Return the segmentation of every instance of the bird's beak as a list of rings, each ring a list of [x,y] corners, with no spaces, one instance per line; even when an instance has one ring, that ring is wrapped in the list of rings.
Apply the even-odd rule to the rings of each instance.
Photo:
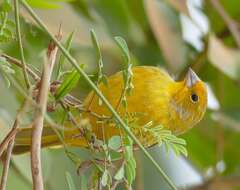
[[[186,86],[190,88],[194,86],[198,81],[202,81],[200,79],[196,74],[190,67],[186,75],[185,80]]]

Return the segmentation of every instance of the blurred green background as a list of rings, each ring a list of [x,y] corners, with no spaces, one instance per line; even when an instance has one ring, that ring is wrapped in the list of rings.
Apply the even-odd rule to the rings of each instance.
[[[85,65],[85,69],[89,74],[96,73],[97,66],[89,32],[91,28],[95,29],[99,39],[103,55],[104,71],[108,76],[121,68],[121,54],[113,39],[114,36],[121,36],[127,41],[131,55],[132,62],[136,65],[153,65],[165,68],[175,79],[181,79],[187,68],[191,66],[208,85],[209,89],[209,106],[204,118],[197,126],[182,137],[187,141],[188,158],[176,157],[172,152],[168,153],[161,146],[148,149],[179,188],[196,190],[200,189],[223,190],[235,190],[240,189],[240,74],[240,42],[240,1],[232,0],[132,0],[49,0],[27,0],[49,28],[51,32],[56,34],[61,22],[64,42],[71,31],[75,31],[71,52],[78,62]],[[66,177],[66,171],[70,172],[77,189],[81,189],[84,180],[76,174],[76,167],[64,153],[62,149],[45,149],[42,154],[44,177],[47,190],[63,190],[68,189]],[[49,38],[32,20],[25,10],[21,9],[21,22],[24,51],[27,63],[41,69]],[[12,86],[8,87],[5,80],[1,76],[0,81],[0,115],[2,126],[0,135],[1,139],[5,136],[8,129],[13,121],[22,98]],[[137,152],[137,177],[133,188],[139,190],[147,189],[156,190],[165,190],[170,189],[156,171],[140,152]],[[32,189],[29,155],[13,156],[7,189]],[[0,42],[0,51],[17,58],[21,57],[15,38]],[[72,94],[83,98],[90,89],[81,79]],[[80,155],[84,159],[87,153],[73,147],[73,151]],[[16,68],[16,73],[15,77],[19,80],[23,80],[22,71]],[[13,19],[13,12],[9,10],[9,19]],[[66,70],[71,64],[65,64]]]

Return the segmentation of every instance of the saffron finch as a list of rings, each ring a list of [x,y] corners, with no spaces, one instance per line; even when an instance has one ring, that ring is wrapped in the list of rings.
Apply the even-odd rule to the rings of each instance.
[[[150,132],[141,128],[151,121],[153,124],[147,127],[152,128],[158,125],[162,125],[165,129],[169,129],[173,134],[178,135],[183,133],[190,129],[194,126],[202,119],[206,109],[207,103],[207,92],[206,85],[198,77],[193,70],[189,69],[183,81],[174,81],[166,72],[159,68],[150,66],[137,66],[132,68],[133,75],[132,78],[133,89],[130,95],[126,95],[127,106],[119,105],[119,101],[121,96],[124,85],[122,71],[108,77],[108,86],[103,83],[99,84],[99,88],[103,94],[111,104],[119,113],[123,117],[127,117],[130,122],[135,119],[135,125],[129,125],[131,130],[145,147],[155,145],[157,140]],[[90,92],[84,100],[83,105],[89,111],[82,113],[82,117],[76,118],[76,121],[81,123],[84,119],[88,119],[91,127],[91,133],[98,139],[103,140],[107,140],[116,135],[121,135],[125,133],[112,122],[100,122],[98,117],[110,117],[111,113],[105,105],[100,103],[97,95],[94,95],[94,92]],[[80,130],[66,122],[66,129],[64,137],[64,142],[71,146],[88,147],[88,138],[80,134]],[[17,135],[14,149],[14,153],[22,153],[28,151],[31,140],[31,128],[22,128]],[[51,128],[46,126],[44,129],[42,139],[42,147],[61,145],[61,142],[55,133]]]

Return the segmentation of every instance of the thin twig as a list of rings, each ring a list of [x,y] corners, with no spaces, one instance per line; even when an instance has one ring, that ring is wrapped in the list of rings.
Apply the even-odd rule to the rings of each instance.
[[[48,59],[46,63],[44,65],[43,71],[40,83],[40,87],[39,92],[37,99],[37,104],[39,105],[39,109],[36,114],[35,120],[33,122],[32,138],[31,155],[31,165],[33,184],[33,189],[36,190],[42,190],[44,189],[42,173],[41,162],[41,144],[43,125],[44,119],[44,115],[46,111],[47,105],[48,95],[50,87],[51,81],[51,77],[55,62],[58,48],[57,47],[52,41],[49,45],[47,55]],[[60,38],[60,33],[59,36]]]
[[[14,137],[9,143],[8,145],[6,157],[3,168],[2,175],[1,179],[0,190],[5,190],[6,188],[8,174],[10,162],[11,154],[13,149],[14,143]]]
[[[22,42],[21,37],[21,33],[19,17],[19,5],[18,0],[14,0],[14,8],[16,28],[17,37],[19,46],[20,53],[21,57],[21,61],[23,66],[23,73],[25,81],[27,87],[28,89],[31,85],[27,72],[27,69],[24,55]]]
[[[6,54],[2,53],[1,52],[0,57],[1,57],[5,58],[8,62],[17,66],[23,68],[23,66],[22,62],[17,59],[10,56]],[[26,69],[28,73],[35,81],[39,81],[40,79],[40,77],[35,73],[26,65]]]
[[[74,107],[77,108],[80,112],[84,112],[89,114],[93,116],[99,120],[99,121],[108,120],[112,119],[112,117],[108,116],[100,115],[97,113],[90,110],[86,110],[85,108],[80,107],[76,106],[78,107]]]
[[[64,101],[70,103],[70,104],[73,103],[72,105],[75,105],[73,106],[78,105],[79,106],[83,104],[82,101],[81,101],[75,97],[69,94],[64,97]]]
[[[220,4],[219,0],[210,0],[210,2],[211,2],[213,6],[222,18],[225,23],[228,27],[234,38],[238,47],[240,48],[240,33],[238,24],[230,17],[224,9],[222,5]]]

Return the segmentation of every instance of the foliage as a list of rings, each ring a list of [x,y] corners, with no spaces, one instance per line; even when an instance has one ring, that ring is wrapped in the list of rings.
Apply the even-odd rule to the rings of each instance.
[[[15,28],[15,24],[9,17],[9,13],[11,12],[12,8],[12,7],[9,1],[8,0],[4,0],[0,5],[0,43],[5,43],[13,39],[14,35],[13,32],[14,26]]]
[[[186,144],[186,142],[184,139],[176,137],[176,136],[171,133],[172,132],[163,128],[165,127],[161,125],[155,126],[151,126],[153,125],[151,121],[142,127],[143,130],[142,133],[151,133],[161,147],[163,143],[166,147],[168,151],[171,147],[176,154],[177,155],[183,154],[183,155],[187,156],[187,149],[185,148]]]

